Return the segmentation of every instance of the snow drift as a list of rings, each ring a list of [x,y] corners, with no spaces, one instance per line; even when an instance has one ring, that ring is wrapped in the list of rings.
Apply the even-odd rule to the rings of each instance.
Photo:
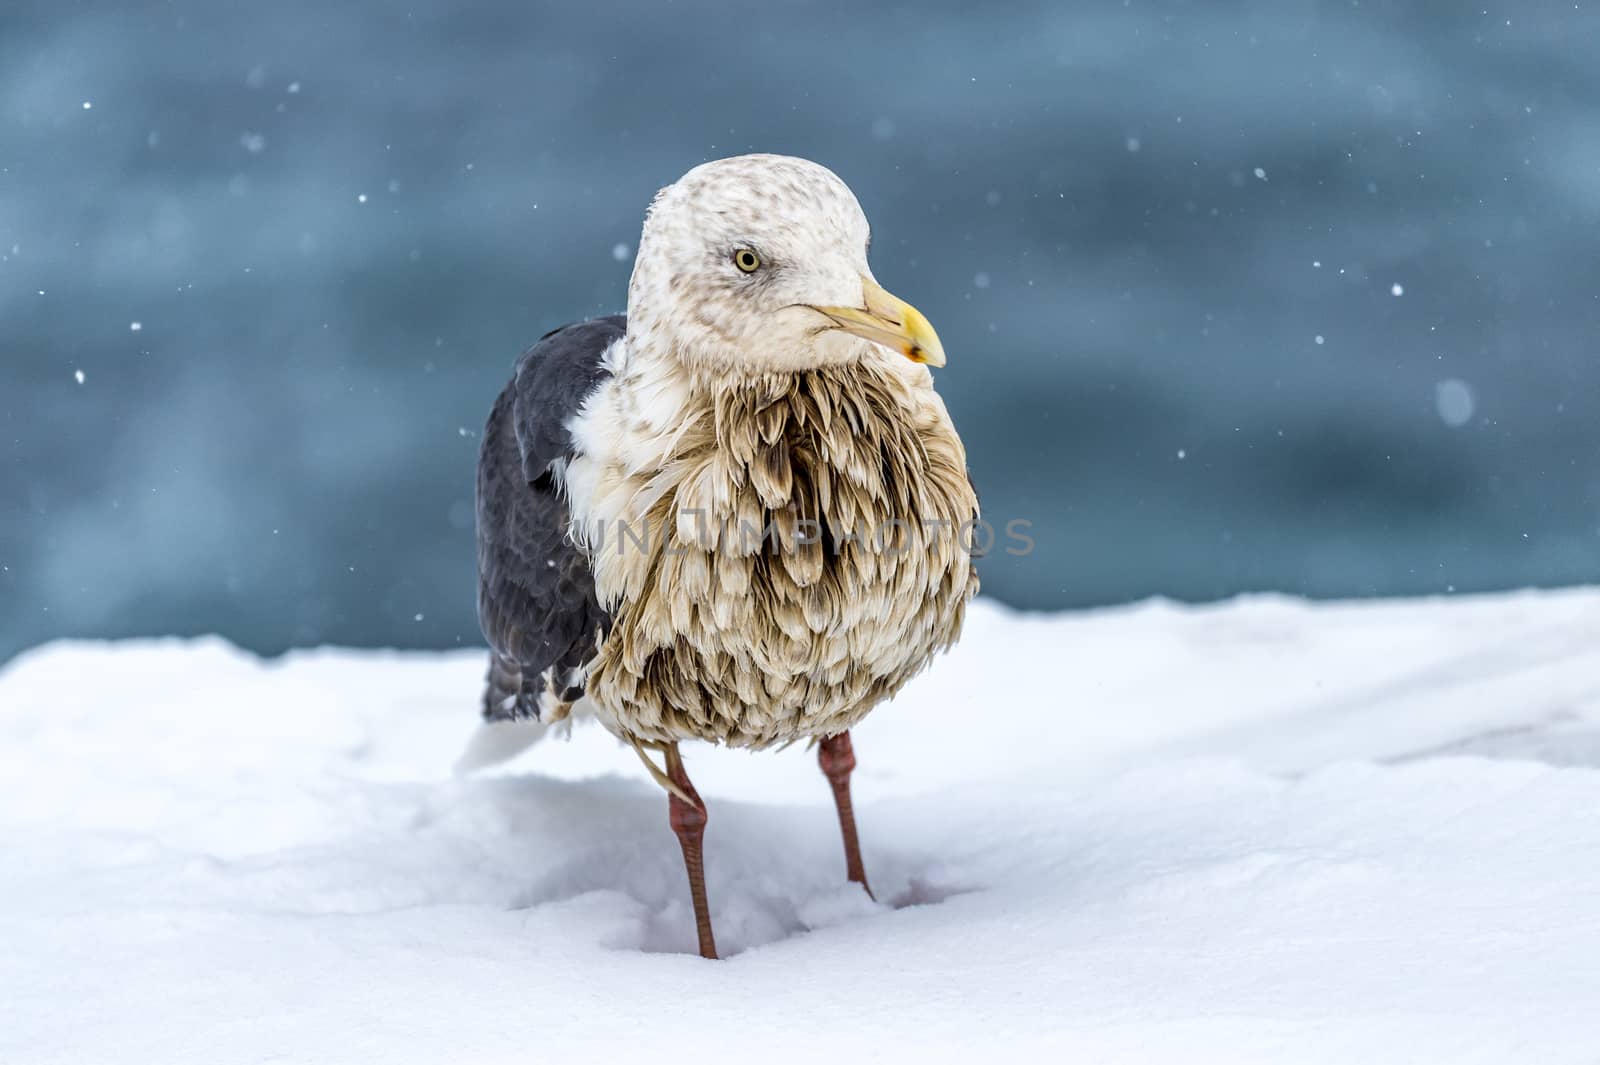
[[[0,1061],[15,1063],[660,1061],[953,1060],[1050,1048],[1089,1061],[1595,1061],[1600,1051],[1600,592],[1574,591],[1439,601],[1317,606],[1271,597],[1197,609],[1158,603],[1072,616],[1026,616],[978,603],[964,643],[857,731],[856,798],[876,904],[847,884],[828,791],[811,756],[685,748],[692,775],[710,804],[707,875],[723,962],[697,959],[680,858],[661,796],[629,751],[595,728],[535,747],[493,774],[456,778],[450,770],[473,730],[483,657],[318,650],[264,663],[216,640],[47,645],[0,672]]]

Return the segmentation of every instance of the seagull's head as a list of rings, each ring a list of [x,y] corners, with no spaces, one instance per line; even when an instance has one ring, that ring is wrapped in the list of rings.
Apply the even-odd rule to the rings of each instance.
[[[929,321],[911,305],[885,291],[873,277],[867,261],[870,227],[858,202],[845,183],[825,167],[802,159],[771,155],[746,155],[702,164],[657,194],[645,221],[629,291],[628,328],[630,343],[649,351],[669,353],[695,369],[731,374],[793,371],[887,355],[885,349],[918,363],[943,366],[944,351]]]

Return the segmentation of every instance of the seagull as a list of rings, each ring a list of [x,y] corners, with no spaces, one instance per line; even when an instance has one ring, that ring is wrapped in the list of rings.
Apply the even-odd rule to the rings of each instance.
[[[482,714],[490,722],[533,719],[543,728],[591,717],[637,752],[664,791],[689,881],[701,956],[717,957],[704,876],[706,809],[687,773],[678,744],[689,739],[758,750],[812,740],[835,799],[849,878],[870,894],[851,802],[852,727],[956,641],[977,583],[971,534],[980,514],[963,447],[929,371],[946,363],[940,340],[924,314],[879,286],[868,265],[870,226],[851,189],[826,167],[803,159],[758,153],[703,163],[657,193],[645,215],[625,312],[554,329],[523,354],[486,422],[477,479],[478,611],[491,654]]]

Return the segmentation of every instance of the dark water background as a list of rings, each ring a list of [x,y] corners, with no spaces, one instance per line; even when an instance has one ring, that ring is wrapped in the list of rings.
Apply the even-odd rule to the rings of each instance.
[[[518,350],[556,323],[621,307],[642,209],[654,190],[702,159],[752,150],[798,153],[829,164],[854,187],[875,225],[875,273],[929,313],[951,354],[939,384],[965,436],[989,515],[1032,520],[1035,552],[987,562],[986,590],[1016,605],[1059,608],[1162,594],[1201,600],[1259,588],[1323,596],[1401,595],[1596,581],[1600,560],[1600,3],[1130,0],[1031,4],[336,2],[175,3],[0,1],[0,658],[51,636],[216,631],[263,651],[324,641],[425,647],[474,642],[471,495],[477,431]]]

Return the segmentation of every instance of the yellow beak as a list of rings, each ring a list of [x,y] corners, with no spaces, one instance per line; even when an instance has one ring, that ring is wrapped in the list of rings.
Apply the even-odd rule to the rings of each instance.
[[[820,306],[813,308],[834,321],[836,328],[899,352],[914,362],[942,368],[946,362],[941,342],[927,318],[914,307],[883,289],[871,277],[863,277],[865,306],[860,308],[829,306]]]

